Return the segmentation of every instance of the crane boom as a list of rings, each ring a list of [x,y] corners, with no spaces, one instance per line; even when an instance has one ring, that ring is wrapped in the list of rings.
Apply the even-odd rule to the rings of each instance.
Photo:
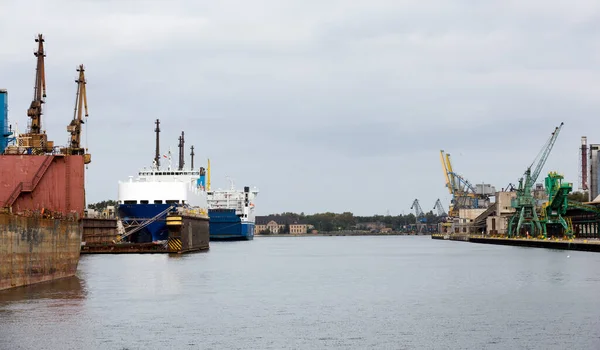
[[[547,142],[545,143],[537,157],[533,162],[526,170],[523,177],[519,178],[519,184],[517,190],[517,196],[511,202],[511,206],[516,210],[509,220],[508,231],[509,237],[520,235],[523,227],[528,227],[526,233],[535,236],[542,235],[545,239],[547,235],[546,224],[547,223],[540,221],[536,209],[536,202],[532,195],[532,187],[546,162],[564,123],[561,122],[559,126],[555,128]],[[535,164],[535,170],[530,170]]]
[[[435,204],[433,209],[437,209],[437,215],[441,217],[442,216],[447,216],[447,215],[444,209],[440,199],[438,198]]]
[[[31,119],[31,123],[28,132],[32,134],[40,134],[42,122],[41,120],[42,112],[42,105],[46,96],[45,70],[44,57],[46,56],[44,52],[44,41],[42,34],[38,34],[38,36],[35,40],[38,44],[38,49],[34,54],[37,59],[36,72],[34,90],[33,99],[29,108],[27,114]]]
[[[564,124],[562,121],[559,126],[555,128],[554,132],[552,132],[551,136],[542,149],[536,167],[531,175],[526,177],[525,189],[531,189],[533,185],[537,179],[542,169],[545,164],[552,149],[555,143],[561,129]],[[528,168],[529,173],[533,164]]]
[[[35,41],[38,45],[34,55],[37,59],[33,99],[27,111],[27,116],[31,119],[25,134],[19,134],[19,145],[27,149],[30,154],[44,154],[52,152],[54,147],[53,142],[48,140],[46,133],[42,131],[42,106],[45,102],[46,93],[45,72],[45,68],[44,59],[46,55],[44,51],[44,39],[42,34],[38,34]]]
[[[81,125],[85,123],[83,117],[87,118],[89,116],[88,112],[86,88],[85,70],[82,64],[77,67],[78,77],[75,81],[77,85],[74,113],[73,119],[67,127],[67,130],[70,134],[70,141],[69,146],[66,151],[67,154],[76,155],[85,155],[84,162],[86,164],[90,163],[91,159],[90,155],[85,153],[85,149],[81,147]],[[84,110],[86,114],[83,114]]]
[[[417,218],[425,215],[422,209],[418,200],[419,199],[415,199],[412,204],[410,209],[414,209],[415,210],[415,214]]]
[[[443,169],[444,174],[446,182],[446,187],[447,187],[450,194],[454,193],[453,192],[453,188],[451,187],[451,183],[450,178],[448,174],[449,172],[446,162],[444,158],[444,150],[440,150],[440,158]]]

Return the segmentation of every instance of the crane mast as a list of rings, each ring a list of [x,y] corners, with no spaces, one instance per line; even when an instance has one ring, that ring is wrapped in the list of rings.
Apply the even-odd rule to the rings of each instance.
[[[517,191],[517,197],[513,199],[511,206],[517,210],[509,220],[508,233],[509,237],[519,235],[522,227],[527,226],[529,229],[528,233],[532,236],[542,235],[546,238],[546,226],[541,223],[536,210],[535,200],[532,195],[532,188],[546,162],[564,123],[561,123],[552,133],[549,139],[544,145],[536,158],[533,162],[526,170],[523,177],[519,179],[519,183]],[[533,173],[531,169],[535,166]]]
[[[67,154],[74,155],[84,155],[84,163],[87,164],[91,162],[91,155],[86,153],[84,148],[81,147],[81,125],[85,123],[83,117],[83,116],[88,117],[87,97],[86,90],[85,70],[83,65],[79,65],[77,69],[78,73],[78,77],[75,81],[77,84],[76,99],[73,119],[67,127],[67,131],[70,133],[70,139],[69,146],[66,151]],[[84,110],[86,114],[83,114]]]
[[[45,102],[46,93],[45,72],[44,58],[46,57],[44,50],[44,37],[40,33],[34,41],[38,43],[38,47],[34,54],[37,60],[33,99],[27,112],[30,122],[27,128],[27,133],[19,135],[19,145],[27,149],[30,154],[42,154],[52,152],[54,146],[52,141],[47,141],[47,135],[42,130],[42,106]]]
[[[46,56],[44,52],[44,41],[42,34],[38,34],[38,36],[35,40],[38,44],[38,49],[34,54],[37,59],[35,82],[33,99],[29,108],[27,114],[31,119],[31,123],[29,127],[28,133],[35,134],[41,134],[41,127],[42,105],[46,96],[45,72],[44,57]]]

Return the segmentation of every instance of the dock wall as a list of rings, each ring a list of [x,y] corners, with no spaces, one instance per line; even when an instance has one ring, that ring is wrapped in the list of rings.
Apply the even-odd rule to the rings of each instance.
[[[10,214],[0,214],[0,290],[73,276],[76,271],[79,259],[82,230],[81,221],[74,221],[28,216],[21,216]]]
[[[110,243],[116,239],[117,235],[117,219],[113,218],[112,219],[106,218],[82,218],[83,226],[83,235],[82,242],[85,244]]]

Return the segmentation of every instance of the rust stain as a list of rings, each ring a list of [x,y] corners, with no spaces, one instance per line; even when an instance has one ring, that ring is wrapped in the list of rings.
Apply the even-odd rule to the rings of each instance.
[[[78,265],[80,250],[82,227],[80,221],[62,220],[34,217],[29,217],[7,214],[0,214],[0,263],[0,290],[47,281],[74,275]]]

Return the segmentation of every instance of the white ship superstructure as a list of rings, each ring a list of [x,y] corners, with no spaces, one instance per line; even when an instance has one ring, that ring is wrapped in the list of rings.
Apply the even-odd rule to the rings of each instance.
[[[254,212],[255,206],[254,201],[259,192],[256,187],[250,191],[247,187],[243,191],[237,190],[234,185],[233,181],[230,180],[230,188],[226,190],[217,189],[219,190],[207,191],[207,202],[209,210],[220,209],[234,209],[236,215],[240,218],[242,222],[254,222],[255,215]]]
[[[118,186],[118,204],[171,204],[188,205],[195,208],[207,210],[207,198],[203,183],[199,180],[204,176],[202,168],[198,170],[188,169],[182,170],[172,169],[170,164],[166,169],[160,169],[154,166],[149,169],[145,168],[139,171],[137,178],[130,176],[129,181],[120,181]]]

